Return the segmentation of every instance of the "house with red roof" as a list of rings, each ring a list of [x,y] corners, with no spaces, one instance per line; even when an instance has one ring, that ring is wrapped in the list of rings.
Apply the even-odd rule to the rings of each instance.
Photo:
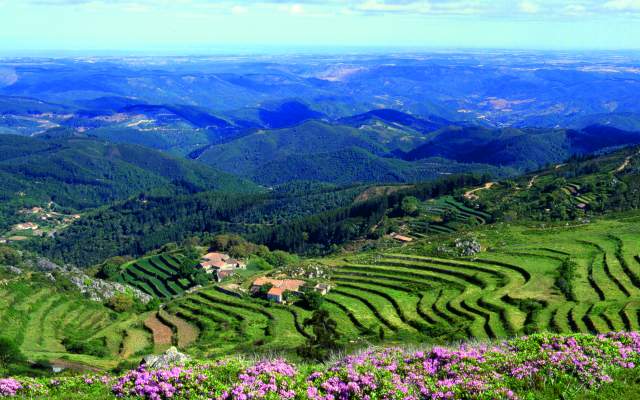
[[[253,295],[259,292],[264,285],[271,285],[271,287],[267,293],[267,299],[280,303],[284,302],[284,292],[301,293],[301,288],[305,283],[305,281],[293,279],[275,279],[264,277],[260,277],[253,281],[250,291]]]

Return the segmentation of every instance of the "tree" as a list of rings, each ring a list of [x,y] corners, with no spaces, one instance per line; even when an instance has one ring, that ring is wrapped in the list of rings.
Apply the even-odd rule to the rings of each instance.
[[[324,297],[319,293],[312,288],[308,288],[303,291],[302,302],[303,307],[309,310],[319,310],[322,305],[324,301]]]
[[[20,350],[17,344],[12,340],[8,338],[4,337],[0,337],[0,367],[7,368],[9,365],[18,363],[24,361],[24,356]]]
[[[268,292],[274,287],[273,284],[269,283],[263,284],[265,285],[260,286],[258,293],[259,293],[261,297],[266,297]]]
[[[19,252],[9,246],[0,246],[0,265],[12,265],[14,266],[20,263],[21,259],[21,256]]]
[[[331,351],[339,348],[338,342],[340,335],[337,330],[337,324],[335,320],[331,319],[328,311],[323,309],[314,311],[311,318],[304,319],[303,326],[306,328],[311,326],[313,333],[308,339],[305,345],[298,349],[298,354],[305,358],[312,359],[318,361],[326,361]]]
[[[247,264],[247,269],[252,270],[258,270],[267,271],[273,269],[273,267],[271,264],[261,257],[257,256],[252,256],[249,261],[248,266]]]
[[[124,293],[119,293],[108,299],[106,305],[112,309],[117,312],[127,312],[132,310],[134,306],[134,299],[130,296]]]
[[[401,209],[404,214],[410,216],[415,216],[419,214],[419,208],[420,202],[416,197],[412,196],[408,196],[402,199],[401,205]]]

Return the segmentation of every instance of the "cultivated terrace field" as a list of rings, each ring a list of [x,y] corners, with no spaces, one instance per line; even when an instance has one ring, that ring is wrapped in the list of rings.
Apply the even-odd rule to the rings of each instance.
[[[386,250],[313,260],[328,267],[332,289],[323,299],[322,308],[329,312],[344,340],[350,343],[393,342],[445,342],[469,338],[491,340],[538,332],[577,333],[603,333],[611,331],[632,331],[640,329],[640,241],[640,215],[630,214],[616,219],[599,219],[586,224],[561,225],[548,227],[502,224],[484,226],[473,230],[473,237],[482,244],[483,251],[472,256],[453,257],[443,252],[442,243],[452,240],[447,236],[431,236],[429,240],[403,246],[389,244]],[[175,299],[165,308],[168,312],[199,327],[201,334],[194,348],[203,354],[223,354],[231,350],[292,349],[303,343],[312,332],[301,324],[313,312],[298,303],[278,305],[243,294],[230,292],[215,285]]]
[[[640,310],[640,212],[633,210],[638,162],[635,148],[593,159],[576,159],[512,181],[491,182],[475,178],[472,185],[456,185],[454,180],[422,190],[404,188],[389,193],[393,201],[376,197],[354,202],[358,223],[348,209],[331,214],[331,225],[317,218],[315,240],[325,240],[333,251],[326,256],[296,255],[250,242],[237,234],[201,235],[154,250],[138,258],[115,256],[89,269],[89,274],[139,290],[153,299],[146,304],[131,300],[128,291],[105,301],[91,301],[60,275],[34,269],[28,252],[0,246],[0,265],[21,265],[23,272],[0,269],[0,312],[3,335],[25,356],[0,365],[10,376],[49,376],[51,367],[66,369],[57,378],[10,378],[0,381],[0,395],[48,398],[108,398],[112,397],[245,399],[250,398],[374,399],[469,398],[632,398],[638,389],[640,344]],[[135,368],[145,354],[162,352],[173,345],[195,359],[193,366],[153,372]],[[246,267],[217,282],[197,266],[206,252],[225,252],[246,262]],[[304,280],[303,289],[284,291],[281,303],[268,296],[272,287],[251,288],[258,277]],[[301,218],[292,225],[292,239],[311,238]],[[358,238],[348,242],[330,243],[336,237]],[[84,378],[60,378],[81,370]],[[317,284],[329,286],[329,291],[320,293]]]

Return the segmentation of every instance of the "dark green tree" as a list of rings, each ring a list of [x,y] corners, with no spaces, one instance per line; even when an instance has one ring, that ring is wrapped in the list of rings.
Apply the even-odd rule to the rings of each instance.
[[[314,311],[311,318],[305,319],[303,323],[305,328],[310,327],[312,328],[313,333],[308,339],[305,345],[298,349],[298,354],[305,358],[320,361],[326,361],[331,351],[337,350],[340,347],[338,342],[340,335],[337,330],[337,324],[335,320],[331,319],[328,311],[323,309]]]
[[[4,337],[0,337],[0,368],[4,369],[8,367],[9,365],[18,363],[24,361],[24,356],[20,350],[18,345],[12,340],[8,338]]]
[[[419,214],[419,210],[420,202],[416,197],[412,196],[408,196],[403,198],[401,204],[401,209],[404,215],[415,216]]]
[[[303,291],[302,299],[303,307],[309,310],[319,310],[324,302],[324,297],[319,293],[312,288],[308,288]]]

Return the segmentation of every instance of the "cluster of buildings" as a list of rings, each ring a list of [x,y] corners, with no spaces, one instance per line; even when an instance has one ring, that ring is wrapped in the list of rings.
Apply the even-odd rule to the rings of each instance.
[[[266,295],[267,299],[279,303],[284,303],[284,296],[285,292],[289,292],[293,294],[301,294],[302,292],[301,288],[307,283],[305,281],[296,279],[276,279],[265,277],[260,277],[253,281],[250,291],[253,295],[257,294],[263,286],[267,285],[271,286]],[[329,292],[330,288],[329,284],[319,283],[313,289],[323,295],[325,295]]]
[[[211,252],[203,255],[198,266],[198,267],[204,270],[207,274],[215,274],[216,281],[220,282],[223,279],[235,273],[239,269],[245,269],[246,265],[243,261],[235,259],[224,253],[215,252]]]

